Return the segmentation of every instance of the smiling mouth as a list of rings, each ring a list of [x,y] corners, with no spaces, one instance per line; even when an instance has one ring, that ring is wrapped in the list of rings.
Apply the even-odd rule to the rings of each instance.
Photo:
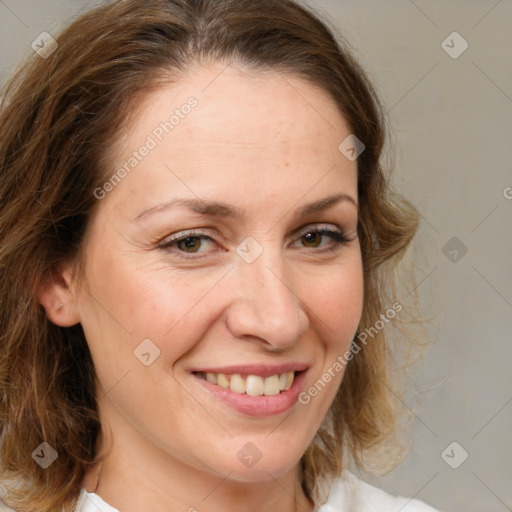
[[[279,394],[290,389],[296,376],[301,372],[289,372],[278,374],[266,377],[262,377],[257,375],[230,374],[205,372],[192,372],[197,376],[212,384],[231,391],[238,394],[246,394],[252,396],[270,396]]]

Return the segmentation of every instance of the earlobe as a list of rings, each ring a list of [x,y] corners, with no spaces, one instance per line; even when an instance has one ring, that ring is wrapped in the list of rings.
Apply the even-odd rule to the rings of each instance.
[[[39,302],[43,307],[49,320],[56,325],[63,327],[70,327],[80,322],[80,316],[76,304],[76,299],[75,290],[70,285],[72,277],[72,273],[69,268],[65,268],[48,278],[37,290],[37,297]]]

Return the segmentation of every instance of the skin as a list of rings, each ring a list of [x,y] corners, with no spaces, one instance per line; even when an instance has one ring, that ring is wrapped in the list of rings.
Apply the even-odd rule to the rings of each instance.
[[[100,473],[91,470],[83,485],[123,512],[189,510],[215,512],[280,510],[284,512],[313,510],[300,485],[299,462],[331,404],[344,372],[337,372],[331,382],[305,406],[297,402],[289,411],[266,417],[252,417],[234,410],[211,396],[190,373],[191,368],[249,363],[276,364],[293,360],[309,364],[303,389],[308,389],[349,348],[361,317],[363,301],[363,275],[360,245],[357,236],[357,206],[346,199],[326,210],[298,218],[292,215],[299,207],[337,193],[346,193],[357,203],[357,162],[346,159],[337,147],[352,131],[325,92],[291,75],[251,71],[215,63],[195,67],[176,83],[163,85],[143,98],[131,123],[112,147],[110,177],[143,143],[154,128],[193,95],[199,103],[134,169],[101,200],[88,228],[84,242],[86,265],[83,284],[78,285],[76,261],[71,261],[38,294],[50,320],[60,326],[82,324],[96,369],[100,416],[104,433],[99,452],[109,453]],[[247,210],[245,219],[207,217],[180,206],[132,220],[142,212],[176,197],[223,201]],[[157,243],[190,228],[208,235],[214,240],[195,240],[189,253],[183,243],[164,249]],[[147,367],[133,353],[143,339],[152,339],[161,355]],[[248,235],[257,240],[264,252],[249,264],[235,250]],[[304,236],[311,228],[328,225],[352,240],[339,246],[328,235]],[[249,469],[236,455],[247,442],[252,442],[263,456]]]

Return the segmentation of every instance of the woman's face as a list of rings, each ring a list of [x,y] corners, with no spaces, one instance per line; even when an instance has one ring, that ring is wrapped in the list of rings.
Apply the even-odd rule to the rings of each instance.
[[[205,470],[242,481],[257,481],[280,475],[295,467],[318,429],[333,400],[344,373],[335,362],[350,346],[362,314],[363,284],[361,253],[357,233],[357,163],[343,155],[338,147],[352,132],[327,95],[296,77],[271,72],[255,73],[214,64],[195,68],[188,76],[148,94],[121,140],[113,144],[105,188],[95,191],[100,201],[85,238],[86,262],[84,286],[76,289],[76,307],[96,368],[101,419],[111,428],[118,451],[143,454],[148,469],[154,460],[161,464]],[[335,237],[342,233],[351,241],[339,244]],[[320,379],[314,393],[306,392]],[[310,400],[297,400],[305,391]]]

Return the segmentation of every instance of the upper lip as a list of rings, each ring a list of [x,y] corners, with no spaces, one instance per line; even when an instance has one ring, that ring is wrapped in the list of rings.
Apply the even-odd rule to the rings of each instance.
[[[221,373],[230,375],[234,374],[257,375],[255,376],[268,377],[274,375],[286,373],[292,371],[296,372],[306,370],[309,366],[309,364],[297,362],[289,362],[276,365],[260,364],[253,364],[233,365],[218,367],[208,367],[195,368],[191,370],[194,373],[200,372],[209,373]]]

